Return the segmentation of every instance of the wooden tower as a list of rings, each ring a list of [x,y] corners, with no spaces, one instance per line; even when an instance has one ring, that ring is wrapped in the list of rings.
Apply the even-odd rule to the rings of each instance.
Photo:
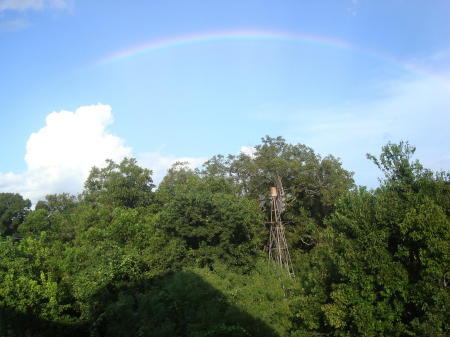
[[[269,226],[270,228],[270,234],[268,247],[269,261],[273,261],[275,265],[286,271],[293,278],[294,273],[286,239],[285,234],[285,229],[281,217],[285,210],[285,197],[282,185],[281,180],[278,176],[276,182],[276,187],[271,187],[270,192],[270,200],[271,206]]]

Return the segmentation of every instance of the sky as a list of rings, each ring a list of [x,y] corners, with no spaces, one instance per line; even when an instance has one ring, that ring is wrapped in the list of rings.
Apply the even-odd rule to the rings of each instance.
[[[119,162],[125,156],[136,157],[140,165],[152,169],[155,182],[160,181],[168,167],[178,160],[188,161],[195,168],[215,154],[234,154],[251,149],[266,135],[284,137],[288,142],[306,144],[323,156],[331,154],[341,159],[343,167],[354,172],[355,183],[373,188],[378,185],[379,171],[366,157],[366,153],[378,154],[385,143],[406,140],[417,147],[416,156],[425,166],[434,170],[450,170],[450,1],[444,0],[258,0],[163,0],[144,1],[136,0],[0,0],[0,192],[19,193],[35,202],[50,193],[79,193],[92,165],[103,166],[107,157]]]

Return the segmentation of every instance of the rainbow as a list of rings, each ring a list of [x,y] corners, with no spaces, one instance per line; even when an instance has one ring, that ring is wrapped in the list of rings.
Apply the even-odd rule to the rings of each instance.
[[[306,44],[320,46],[352,52],[360,53],[379,60],[382,62],[390,64],[407,72],[433,79],[450,87],[450,79],[441,77],[413,64],[399,60],[389,55],[362,48],[346,41],[328,37],[286,32],[278,31],[256,30],[232,30],[230,31],[219,31],[181,35],[166,39],[152,40],[124,50],[113,53],[97,61],[93,66],[94,68],[109,65],[140,56],[163,50],[177,48],[191,45],[229,41],[273,41]]]
[[[292,34],[280,32],[257,30],[238,30],[234,31],[222,31],[194,34],[181,35],[171,38],[150,41],[122,51],[117,52],[99,60],[96,64],[103,65],[113,63],[134,57],[143,55],[157,51],[191,45],[227,41],[273,41],[298,42],[321,45],[330,47],[330,46],[343,49],[352,49],[352,46],[347,42],[324,37],[320,37],[309,35]]]

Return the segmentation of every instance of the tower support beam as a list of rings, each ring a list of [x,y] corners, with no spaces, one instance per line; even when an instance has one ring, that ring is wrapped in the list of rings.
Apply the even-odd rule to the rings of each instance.
[[[279,176],[276,182],[277,187],[272,187],[270,191],[271,208],[269,225],[270,229],[268,249],[269,257],[269,261],[286,271],[289,275],[293,277],[294,273],[286,238],[285,235],[285,228],[282,221],[281,216],[285,208],[284,193]]]

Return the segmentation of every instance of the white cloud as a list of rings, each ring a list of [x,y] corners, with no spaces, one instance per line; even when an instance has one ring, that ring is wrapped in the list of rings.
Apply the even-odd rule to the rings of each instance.
[[[161,182],[168,169],[176,162],[187,162],[187,166],[192,169],[200,167],[208,158],[196,157],[179,157],[171,155],[167,156],[163,156],[158,152],[148,152],[142,154],[138,156],[139,160],[139,164],[152,170],[153,172],[153,181],[157,184]]]
[[[15,19],[17,20],[12,20],[8,21],[0,22],[0,32],[9,32],[21,30],[26,28],[29,26],[29,22],[25,20],[21,19]]]
[[[25,160],[27,167],[26,172],[20,174],[12,173],[0,173],[0,191],[19,193],[35,202],[47,194],[65,192],[76,193],[81,191],[83,183],[87,176],[92,165],[103,166],[105,159],[110,158],[117,161],[126,156],[131,156],[131,148],[125,146],[122,139],[109,133],[106,128],[113,122],[110,105],[96,105],[79,107],[75,112],[66,111],[52,112],[46,117],[46,125],[36,133],[31,134],[27,142]]]
[[[27,169],[24,173],[0,173],[0,192],[8,192],[19,193],[34,203],[41,199],[47,194],[67,192],[75,194],[80,192],[92,166],[104,167],[106,158],[118,162],[126,156],[133,156],[131,148],[124,145],[124,140],[109,133],[107,128],[113,121],[110,106],[99,104],[80,107],[73,112],[67,111],[52,112],[47,116],[45,126],[38,131],[31,134],[27,142],[25,158]],[[157,184],[161,181],[167,170],[176,162],[189,162],[188,167],[195,168],[201,166],[206,158],[164,156],[157,152],[148,152],[138,156],[140,166],[153,170],[153,179]]]
[[[427,167],[435,170],[450,169],[450,86],[431,77],[421,78],[394,81],[385,84],[385,97],[374,101],[354,103],[346,106],[338,106],[326,111],[299,112],[290,116],[290,124],[295,126],[291,127],[288,134],[290,140],[307,144],[322,154],[330,153],[341,157],[345,168],[355,171],[357,183],[374,187],[380,172],[365,157],[365,153],[379,154],[381,147],[389,141],[397,142],[401,140],[407,140],[417,147],[416,157]]]
[[[172,155],[163,155],[157,151],[155,152],[149,152],[140,154],[138,157],[139,164],[144,167],[150,168],[153,172],[153,179],[156,184],[159,184],[162,180],[167,172],[167,170],[173,166],[177,162],[181,162],[186,163],[186,166],[192,169],[199,168],[210,158],[202,157],[179,157]],[[241,146],[239,152],[246,154],[252,157],[256,151],[256,150],[253,146]]]
[[[64,8],[67,6],[67,2],[64,0],[0,0],[0,12],[8,10],[18,11],[33,10],[39,10],[47,7],[52,8]]]
[[[14,10],[21,11],[31,9],[35,10],[40,9],[44,6],[44,1],[42,0],[2,0],[4,1],[0,1],[0,11],[9,10]]]
[[[251,157],[254,157],[256,151],[255,147],[251,146],[241,146],[240,150],[240,154],[241,153],[245,154]]]
[[[350,6],[346,8],[347,11],[350,15],[355,16],[356,16],[358,12],[357,10],[358,4],[359,6],[359,1],[357,0],[351,0],[351,2]]]

